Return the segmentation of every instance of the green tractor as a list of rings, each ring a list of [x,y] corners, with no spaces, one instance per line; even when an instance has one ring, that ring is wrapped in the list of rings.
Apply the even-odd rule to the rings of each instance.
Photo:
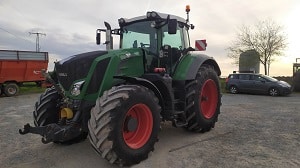
[[[136,164],[148,157],[149,152],[154,151],[154,145],[158,140],[158,134],[161,122],[170,121],[174,127],[180,127],[192,132],[206,132],[212,129],[217,121],[220,111],[221,99],[219,79],[221,72],[219,67],[215,60],[190,47],[189,35],[188,31],[195,27],[186,19],[168,14],[164,14],[152,11],[145,15],[128,19],[123,18],[119,19],[119,29],[114,29],[105,21],[106,29],[98,29],[96,33],[97,44],[101,44],[101,35],[105,34],[106,51],[95,51],[72,56],[55,63],[54,73],[46,74],[47,80],[53,82],[53,87],[46,90],[39,98],[35,105],[33,113],[34,121],[34,128],[28,124],[18,131],[22,134],[31,133],[42,135],[42,143],[73,143],[81,141],[88,137],[94,149],[105,159],[114,164],[123,165],[129,165]],[[120,37],[120,49],[113,51],[113,35]],[[188,19],[189,7],[186,11]]]

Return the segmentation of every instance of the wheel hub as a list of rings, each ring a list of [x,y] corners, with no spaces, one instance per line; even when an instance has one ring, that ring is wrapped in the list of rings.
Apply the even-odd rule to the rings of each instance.
[[[124,127],[125,131],[126,132],[133,132],[137,129],[138,123],[137,119],[132,117],[133,116],[128,116],[126,119],[125,124],[125,129]]]

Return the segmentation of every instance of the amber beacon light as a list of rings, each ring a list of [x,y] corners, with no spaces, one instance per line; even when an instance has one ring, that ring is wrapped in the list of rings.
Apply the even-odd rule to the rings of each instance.
[[[186,12],[190,12],[190,5],[186,5]]]

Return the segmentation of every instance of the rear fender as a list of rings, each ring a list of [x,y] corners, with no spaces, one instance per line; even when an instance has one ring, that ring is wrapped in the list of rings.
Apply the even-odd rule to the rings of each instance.
[[[177,66],[173,75],[173,79],[178,80],[191,80],[195,79],[197,73],[200,66],[204,65],[204,64],[212,66],[216,72],[219,77],[221,74],[221,72],[219,66],[212,56],[210,57],[206,55],[202,54],[201,54],[198,52],[191,52],[184,56],[183,58],[179,63]]]

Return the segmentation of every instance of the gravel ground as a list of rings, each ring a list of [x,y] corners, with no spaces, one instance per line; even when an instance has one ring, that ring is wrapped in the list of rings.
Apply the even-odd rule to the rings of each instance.
[[[150,154],[148,159],[132,167],[159,167],[163,168],[204,167],[279,167],[300,168],[300,94],[295,93],[286,97],[274,97],[259,95],[250,95],[240,94],[236,95],[228,94],[223,94],[221,113],[215,128],[210,132],[202,134],[197,134],[188,132],[183,129],[172,127],[169,122],[162,123],[162,129],[159,134],[160,140],[155,146],[155,150]],[[90,145],[88,140],[77,144],[70,145],[42,144],[39,135],[19,135],[18,130],[26,123],[33,125],[32,118],[33,105],[40,94],[31,94],[29,95],[22,95],[15,97],[0,97],[0,167],[5,168],[50,168],[54,167],[65,168],[79,168],[86,167],[90,168],[99,167],[117,167],[110,164],[95,153]]]

